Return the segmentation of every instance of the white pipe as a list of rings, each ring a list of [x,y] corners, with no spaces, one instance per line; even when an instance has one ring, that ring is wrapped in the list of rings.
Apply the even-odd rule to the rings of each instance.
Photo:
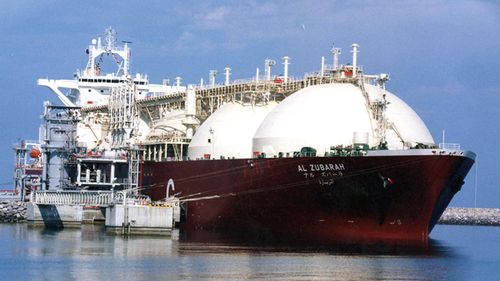
[[[80,186],[81,182],[81,163],[82,162],[78,161],[77,166],[77,185]]]
[[[286,56],[284,57],[283,57],[284,73],[284,83],[287,83],[288,81],[288,65],[290,64],[289,59],[290,61],[290,57]]]
[[[256,71],[255,82],[259,82],[259,68],[256,68]]]
[[[101,182],[101,171],[102,170],[98,169],[96,171],[96,182],[99,183]]]
[[[185,113],[187,115],[191,116],[195,116],[196,114],[196,94],[194,88],[189,86],[186,93]]]
[[[268,64],[268,60],[266,60],[265,63],[265,77],[266,81],[269,81],[271,76],[271,68],[269,62]]]
[[[231,69],[230,67],[226,67],[225,69],[224,67],[225,75],[225,85],[229,85],[230,77],[231,72],[230,74]]]
[[[112,186],[113,189],[115,185],[115,165],[114,161],[111,165],[110,170],[110,182]],[[149,158],[148,160],[150,160]]]
[[[325,62],[325,58],[323,55],[321,58],[321,66],[320,73],[320,77],[323,77],[324,75]]]
[[[353,73],[352,77],[356,77],[357,75],[357,58],[358,48],[361,47],[357,44],[355,43],[351,45],[352,49],[351,53],[352,52],[353,53],[352,57],[352,61]]]

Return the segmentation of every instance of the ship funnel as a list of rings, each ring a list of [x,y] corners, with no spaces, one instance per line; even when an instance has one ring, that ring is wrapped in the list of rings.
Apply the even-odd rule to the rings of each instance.
[[[288,65],[290,64],[289,60],[290,62],[290,57],[286,56],[284,57],[283,57],[284,73],[284,83],[287,83],[288,81]]]
[[[175,78],[176,83],[176,87],[180,87],[181,82],[182,78],[178,76]]]
[[[259,68],[256,68],[256,71],[255,82],[259,82]]]
[[[353,53],[352,58],[352,62],[353,72],[352,77],[356,77],[357,75],[357,53],[359,52],[358,49],[360,46],[357,44],[355,43],[351,45],[352,49],[351,52]]]
[[[231,72],[230,74],[231,69],[230,67],[226,67],[224,68],[225,74],[225,85],[229,85],[230,83],[230,76]]]

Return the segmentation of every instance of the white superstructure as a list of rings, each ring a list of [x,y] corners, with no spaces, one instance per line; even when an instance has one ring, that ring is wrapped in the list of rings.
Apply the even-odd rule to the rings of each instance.
[[[137,86],[138,92],[138,99],[148,98],[185,91],[186,87],[178,85],[171,86],[167,84],[149,84],[147,76],[139,73],[132,76],[130,72],[130,62],[131,50],[128,45],[131,42],[124,42],[123,48],[116,46],[116,33],[112,28],[106,29],[105,44],[102,44],[101,38],[93,39],[86,51],[88,55],[88,61],[85,70],[76,72],[74,80],[62,80],[38,79],[38,85],[45,86],[52,90],[58,97],[65,106],[82,106],[91,105],[93,106],[106,105],[113,88],[120,84],[131,81]],[[101,62],[105,56],[111,57],[117,66],[116,72],[110,73],[103,73],[101,66]]]
[[[130,62],[131,50],[128,46],[130,42],[124,42],[123,48],[116,46],[116,33],[111,27],[106,30],[105,42],[103,43],[100,37],[92,40],[86,51],[88,58],[87,65],[83,71],[77,71],[73,80],[62,80],[38,79],[38,85],[45,86],[54,92],[64,105],[72,107],[77,106],[82,107],[84,113],[81,121],[77,126],[78,141],[89,149],[109,149],[114,147],[123,146],[146,139],[151,129],[151,121],[140,117],[138,112],[134,112],[136,102],[157,97],[175,96],[186,91],[186,86],[180,86],[180,77],[178,77],[176,85],[170,86],[166,79],[163,84],[150,84],[146,75],[138,73],[132,76],[130,72]],[[104,73],[100,65],[105,57],[110,57],[117,66],[116,72]],[[111,113],[91,109],[102,107],[111,108]],[[134,104],[126,104],[129,100],[134,100]],[[111,100],[114,92],[116,97]]]

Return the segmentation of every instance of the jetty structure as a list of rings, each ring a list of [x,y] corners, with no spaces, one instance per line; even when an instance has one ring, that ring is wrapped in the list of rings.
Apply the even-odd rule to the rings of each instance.
[[[252,236],[242,238],[327,244],[332,243],[374,243],[385,242],[403,244],[427,243],[429,234],[455,194],[459,191],[475,157],[474,153],[460,148],[458,144],[436,143],[421,119],[405,102],[386,89],[389,74],[368,75],[358,61],[359,44],[351,44],[352,60],[347,64],[340,64],[340,48],[332,47],[332,65],[321,57],[319,71],[304,74],[300,78],[289,76],[290,56],[282,57],[282,74],[272,74],[278,62],[269,58],[264,61],[263,75],[258,67],[253,77],[239,80],[231,79],[231,67],[225,67],[223,83],[217,83],[217,70],[210,70],[208,83],[182,85],[182,76],[176,76],[172,85],[167,78],[160,84],[151,84],[146,75],[131,73],[129,45],[117,46],[114,29],[108,28],[104,40],[93,39],[87,49],[88,65],[71,80],[38,79],[38,84],[48,88],[57,95],[63,105],[46,104],[39,142],[33,145],[41,152],[30,159],[40,162],[41,171],[30,179],[22,169],[16,177],[23,194],[30,194],[32,220],[66,212],[63,208],[71,206],[106,208],[106,224],[111,228],[129,229],[154,228],[149,222],[156,221],[154,206],[167,206],[165,229],[178,224],[185,236],[194,239],[205,236]],[[117,71],[104,74],[100,61],[105,58],[115,60]],[[143,220],[132,216],[143,211],[153,216]],[[78,214],[79,208],[70,207],[71,216]],[[131,206],[141,206],[137,212]]]

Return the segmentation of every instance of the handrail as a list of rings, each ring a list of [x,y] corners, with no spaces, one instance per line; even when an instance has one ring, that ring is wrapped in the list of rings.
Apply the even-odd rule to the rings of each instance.
[[[52,205],[76,205],[93,206],[104,207],[116,204],[122,204],[125,197],[125,193],[127,193],[127,201],[145,200],[147,196],[141,195],[136,195],[128,191],[77,191],[70,190],[66,191],[35,191],[30,194],[30,202],[37,204]]]
[[[460,144],[458,143],[439,143],[439,148],[442,149],[456,150],[460,150]]]

